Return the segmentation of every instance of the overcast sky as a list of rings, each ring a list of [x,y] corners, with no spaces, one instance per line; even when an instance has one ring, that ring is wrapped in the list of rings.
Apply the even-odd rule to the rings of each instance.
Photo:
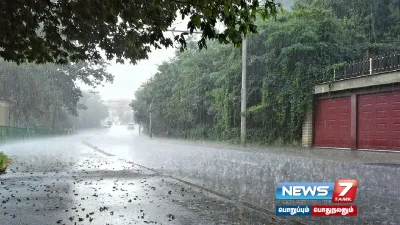
[[[164,61],[168,60],[173,57],[175,49],[171,48],[169,49],[157,50],[151,53],[148,60],[141,60],[138,64],[134,65],[128,63],[122,64],[118,64],[114,62],[110,62],[111,64],[108,69],[109,72],[114,75],[114,80],[113,84],[109,83],[102,87],[97,88],[97,89],[104,100],[111,99],[133,99],[135,91],[139,88],[141,84],[147,81],[150,77],[156,73],[157,69],[157,65],[161,64]]]
[[[169,49],[162,48],[164,49],[155,50],[149,54],[149,59],[140,61],[135,65],[130,64],[128,59],[124,64],[117,63],[114,61],[108,61],[111,65],[107,68],[109,72],[114,75],[114,83],[108,83],[103,87],[97,87],[96,89],[104,100],[113,99],[133,99],[135,91],[145,82],[152,76],[157,72],[157,66],[164,61],[168,61],[174,56],[175,48],[167,48]],[[184,23],[180,18],[171,26],[171,28],[176,28],[176,30],[186,30],[188,19],[186,19]],[[167,37],[173,37],[172,32],[166,32],[164,35]],[[88,88],[81,84],[79,84],[83,90],[87,90]]]

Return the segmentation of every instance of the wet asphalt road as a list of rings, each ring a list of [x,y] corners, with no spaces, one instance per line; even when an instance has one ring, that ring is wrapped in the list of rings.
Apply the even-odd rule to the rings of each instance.
[[[290,221],[284,221],[262,210],[230,200],[201,187],[176,178],[165,175],[152,169],[137,165],[123,156],[114,156],[87,143],[89,137],[101,138],[108,133],[100,132],[85,132],[81,134],[65,138],[53,138],[14,143],[0,146],[0,149],[11,156],[14,162],[9,168],[6,174],[0,175],[0,225],[9,225],[36,224],[41,225],[54,224],[183,224],[295,224]]]
[[[359,188],[355,204],[359,206],[359,216],[354,218],[301,218],[302,224],[399,224],[400,218],[400,168],[400,154],[330,150],[271,148],[249,148],[243,149],[233,146],[208,143],[160,139],[137,135],[137,130],[129,131],[124,126],[117,126],[110,129],[83,132],[67,138],[55,138],[10,144],[0,146],[0,150],[12,156],[14,161],[7,174],[0,176],[0,224],[75,224],[189,224],[294,224],[294,220],[287,220],[272,216],[276,204],[330,204],[330,202],[279,202],[275,200],[275,190],[277,183],[285,181],[333,181],[337,178],[359,178]]]

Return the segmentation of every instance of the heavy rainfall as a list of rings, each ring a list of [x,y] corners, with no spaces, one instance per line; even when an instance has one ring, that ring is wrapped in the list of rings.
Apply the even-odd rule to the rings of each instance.
[[[16,1],[0,0],[0,8],[4,9],[0,25],[4,29],[0,34],[0,225],[95,224],[109,225],[124,224],[284,224],[356,224],[371,225],[400,223],[400,61],[400,0],[343,0],[219,1],[199,0],[177,1],[153,1],[92,0]],[[359,183],[354,203],[333,204],[331,200],[280,200],[276,198],[277,185],[282,182],[334,182],[338,179],[356,179]],[[279,216],[277,208],[281,206],[306,206],[350,205],[357,207],[357,216]]]

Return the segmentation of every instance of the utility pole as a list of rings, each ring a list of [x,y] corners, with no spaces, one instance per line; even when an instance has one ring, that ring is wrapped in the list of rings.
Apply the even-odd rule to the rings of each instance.
[[[54,106],[53,114],[53,118],[52,125],[54,131],[56,128],[56,124],[57,110],[56,106]]]
[[[53,123],[52,125],[53,129],[53,133],[56,129],[56,128],[57,112],[58,114],[57,110],[59,99],[58,93],[54,93],[56,94],[56,101],[54,105],[53,117],[53,121],[52,121]]]
[[[247,54],[247,42],[246,38],[243,38],[242,43],[242,77],[241,98],[241,136],[240,134],[241,140],[241,144],[244,148],[246,145],[246,120],[247,94],[246,88],[247,82],[246,78]]]
[[[130,122],[133,123],[134,122],[133,119],[133,111],[131,108],[130,113]]]
[[[151,103],[150,103],[149,118],[149,137],[152,138],[152,109],[153,99]]]

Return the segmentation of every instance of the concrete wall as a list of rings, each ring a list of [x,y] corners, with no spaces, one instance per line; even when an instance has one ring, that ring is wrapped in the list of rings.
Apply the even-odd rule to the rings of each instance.
[[[376,86],[400,83],[400,71],[394,71],[396,72],[385,73],[366,76],[338,81],[332,83],[331,90],[329,90],[329,85],[328,83],[316,85],[314,92],[316,94],[321,94],[331,92],[343,91],[351,89],[355,89],[366,88]]]
[[[8,104],[4,102],[0,102],[0,126],[10,126],[10,124],[9,105]]]
[[[305,116],[302,127],[302,146],[305,147],[311,147],[313,143],[312,144],[313,136],[313,115],[311,111],[309,114]]]

